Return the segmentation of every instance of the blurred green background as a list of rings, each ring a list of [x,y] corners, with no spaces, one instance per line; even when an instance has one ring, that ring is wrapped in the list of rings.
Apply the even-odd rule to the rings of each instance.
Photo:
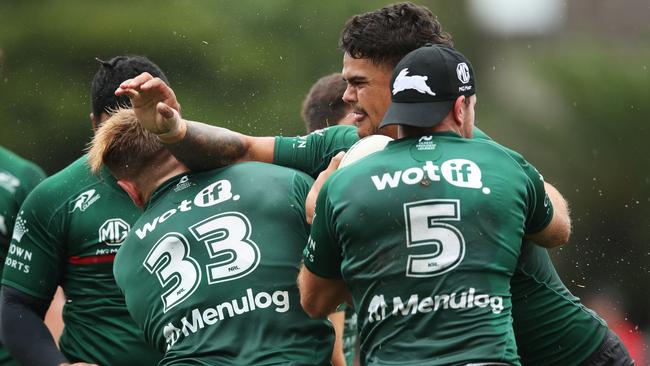
[[[559,273],[571,291],[587,300],[605,293],[610,297],[612,308],[643,329],[650,327],[650,199],[650,128],[650,7],[647,0],[499,1],[415,1],[430,8],[453,36],[456,47],[471,59],[477,72],[478,90],[477,120],[480,127],[499,142],[521,152],[563,192],[571,204],[575,228],[571,243],[552,252]],[[305,130],[299,114],[302,99],[312,83],[324,74],[340,71],[342,55],[336,44],[343,24],[353,14],[373,10],[389,3],[385,1],[310,1],[288,0],[260,1],[162,1],[4,0],[0,2],[0,116],[2,123],[0,144],[38,163],[51,175],[78,157],[91,136],[89,92],[91,79],[98,67],[93,57],[107,59],[120,54],[146,54],[165,70],[181,102],[185,118],[209,122],[253,135],[300,134]]]

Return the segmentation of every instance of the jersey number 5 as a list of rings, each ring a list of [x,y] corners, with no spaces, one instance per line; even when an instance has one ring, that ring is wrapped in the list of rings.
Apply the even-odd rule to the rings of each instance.
[[[459,265],[465,255],[465,242],[463,236],[457,228],[441,221],[460,221],[460,202],[456,200],[449,200],[435,199],[408,203],[404,205],[406,228],[406,242],[407,248],[424,247],[431,248],[427,254],[410,254],[407,259],[406,277],[433,277],[449,271]]]
[[[251,226],[246,216],[236,212],[229,212],[216,215],[195,224],[189,228],[196,240],[203,242],[212,261],[205,266],[209,285],[232,280],[246,276],[258,266],[260,258],[259,246],[250,240]],[[150,273],[155,273],[163,289],[169,287],[161,296],[165,312],[184,301],[197,289],[202,277],[201,267],[195,259],[190,256],[190,246],[186,237],[179,233],[168,233],[159,240],[150,251],[143,264]]]

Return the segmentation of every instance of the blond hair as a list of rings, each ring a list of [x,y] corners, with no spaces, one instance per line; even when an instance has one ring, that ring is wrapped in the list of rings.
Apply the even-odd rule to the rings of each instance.
[[[98,175],[103,164],[119,179],[126,179],[136,180],[152,167],[156,166],[155,162],[169,158],[170,154],[155,135],[142,127],[132,109],[119,108],[112,113],[110,118],[104,122],[96,132],[88,148],[88,163],[92,172]]]

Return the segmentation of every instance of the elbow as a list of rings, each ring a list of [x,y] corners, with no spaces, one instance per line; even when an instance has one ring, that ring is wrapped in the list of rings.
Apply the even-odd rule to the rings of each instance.
[[[312,301],[309,301],[306,297],[302,296],[301,297],[301,305],[304,311],[310,318],[315,319],[323,318],[325,315],[322,314]]]
[[[304,291],[301,287],[300,292],[300,303],[303,310],[310,318],[315,319],[320,319],[325,317],[329,315],[330,311],[327,311],[326,307],[321,305],[317,296],[312,292]]]
[[[530,240],[537,244],[546,248],[553,248],[564,245],[569,241],[571,234],[571,222],[569,217],[565,215],[565,217],[554,219],[549,227],[536,234],[527,235],[526,239]]]
[[[550,248],[561,246],[565,244],[569,241],[571,235],[572,229],[570,217],[569,218],[568,214],[563,216],[558,225],[557,224],[558,228],[554,232],[555,235],[552,235],[552,239],[553,239],[551,243]]]

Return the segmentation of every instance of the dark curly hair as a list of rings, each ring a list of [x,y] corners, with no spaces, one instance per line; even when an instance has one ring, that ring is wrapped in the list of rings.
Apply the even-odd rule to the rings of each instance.
[[[303,103],[301,114],[306,126],[308,132],[312,132],[332,125],[336,125],[346,114],[349,108],[341,98],[346,90],[347,84],[340,73],[334,73],[321,78],[312,86]]]
[[[124,56],[118,56],[106,61],[95,58],[100,64],[99,69],[94,76],[91,86],[91,91],[92,111],[97,119],[103,111],[109,113],[121,106],[128,106],[131,105],[127,96],[116,97],[114,92],[123,81],[134,77],[144,72],[149,72],[152,76],[158,77],[169,84],[167,78],[161,69],[154,63],[146,57],[137,55],[128,55]]]
[[[374,11],[353,16],[346,22],[341,35],[339,46],[353,58],[368,58],[375,64],[387,64],[393,67],[408,53],[429,43],[446,45],[453,48],[453,43],[450,35],[442,30],[442,26],[428,8],[408,2],[389,5]]]

